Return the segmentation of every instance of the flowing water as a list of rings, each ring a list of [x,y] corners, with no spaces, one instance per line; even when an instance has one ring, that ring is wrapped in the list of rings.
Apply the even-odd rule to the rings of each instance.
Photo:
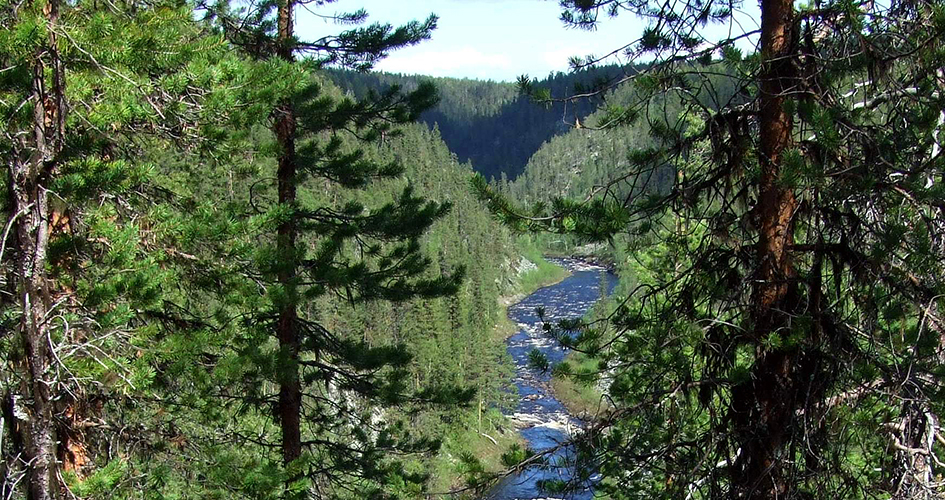
[[[519,332],[507,340],[508,350],[516,365],[515,385],[518,389],[520,400],[512,418],[522,428],[520,432],[532,450],[539,451],[548,450],[568,440],[581,428],[581,422],[569,414],[566,409],[552,394],[550,386],[551,376],[529,367],[528,353],[534,349],[541,351],[553,365],[563,360],[568,352],[541,331],[542,322],[537,313],[536,308],[544,308],[544,320],[553,322],[559,319],[581,317],[601,296],[600,286],[604,285],[609,295],[616,283],[616,277],[601,267],[574,259],[558,259],[553,262],[570,270],[573,274],[558,284],[540,289],[509,308],[509,317],[520,326]],[[569,500],[585,500],[594,497],[589,484],[579,491],[562,496],[540,492],[538,481],[553,479],[569,479],[567,469],[535,466],[508,478],[499,483],[487,498],[491,500],[507,500],[553,498],[565,498]],[[570,452],[566,446],[554,452],[553,457],[562,457]]]

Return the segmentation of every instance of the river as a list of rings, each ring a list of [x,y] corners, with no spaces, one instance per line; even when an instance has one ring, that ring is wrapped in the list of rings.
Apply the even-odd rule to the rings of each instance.
[[[546,321],[580,317],[600,298],[600,286],[605,283],[608,295],[616,284],[616,277],[601,267],[577,259],[554,259],[555,263],[568,269],[572,274],[560,283],[540,289],[509,308],[509,318],[519,325],[519,332],[507,340],[508,350],[516,365],[515,381],[520,398],[517,408],[511,418],[522,427],[521,432],[530,449],[540,452],[554,447],[567,440],[581,428],[581,422],[569,414],[564,406],[552,394],[550,386],[551,375],[529,368],[528,354],[533,349],[538,348],[553,365],[563,360],[568,352],[543,333],[536,308],[544,308]],[[583,490],[561,497],[541,492],[536,484],[541,480],[570,478],[566,469],[536,466],[503,480],[486,497],[491,500],[518,500],[548,498],[565,498],[569,500],[586,500],[594,497],[589,484]],[[560,458],[570,451],[564,446],[553,455]]]

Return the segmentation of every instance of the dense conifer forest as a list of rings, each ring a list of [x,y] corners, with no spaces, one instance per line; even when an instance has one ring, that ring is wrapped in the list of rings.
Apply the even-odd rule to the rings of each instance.
[[[529,498],[674,499],[932,499],[945,497],[945,385],[945,154],[945,4],[938,0],[820,1],[760,0],[758,26],[717,36],[707,25],[739,26],[740,4],[710,0],[662,4],[621,0],[560,0],[562,24],[592,33],[600,24],[644,19],[643,31],[604,57],[574,58],[572,72],[502,82],[374,72],[389,53],[428,43],[439,21],[435,15],[398,26],[376,23],[349,0],[235,2],[0,0],[0,152],[5,170],[0,189],[0,499],[337,499],[506,498],[502,486],[531,470],[568,472],[538,483]],[[534,345],[560,346],[568,355],[554,363],[537,348],[527,354],[529,374],[565,405],[569,440],[535,449],[525,431],[537,426],[515,411],[517,401],[542,395],[520,393],[507,339],[520,329],[507,316],[507,306],[567,275],[550,256],[604,263],[620,280],[610,295],[602,277],[599,302],[584,316],[549,315],[539,306]],[[297,30],[302,9],[327,9],[324,17],[345,29],[311,40]]]
[[[420,121],[438,129],[446,143],[462,162],[470,161],[475,170],[488,178],[499,179],[514,179],[522,172],[528,160],[543,143],[571,129],[593,111],[599,103],[599,99],[582,99],[539,106],[520,94],[514,83],[448,78],[429,78],[381,73],[362,73],[350,71],[329,71],[328,75],[336,84],[360,97],[395,86],[411,89],[425,81],[434,83],[441,96],[441,103],[420,115]],[[612,81],[624,72],[623,68],[611,65],[591,68],[572,73],[559,73],[547,76],[539,82],[543,87],[562,95],[602,86]]]

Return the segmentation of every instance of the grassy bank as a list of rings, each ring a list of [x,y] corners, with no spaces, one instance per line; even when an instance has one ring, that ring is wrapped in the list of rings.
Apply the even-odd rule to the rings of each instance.
[[[533,263],[535,267],[523,273],[518,277],[517,292],[524,297],[540,288],[557,283],[569,276],[570,272],[563,268],[546,260],[534,239],[526,234],[519,237],[516,243],[521,255]]]
[[[563,364],[557,367],[552,378],[552,393],[567,409],[569,413],[582,419],[593,419],[610,409],[609,403],[602,398],[602,394],[597,385],[599,368],[596,362],[579,353],[571,352]]]
[[[484,473],[494,473],[506,469],[501,457],[514,445],[524,446],[524,440],[514,427],[510,425],[507,418],[496,409],[490,409],[483,412],[481,424],[475,411],[462,425],[458,425],[445,436],[440,453],[432,461],[426,469],[432,475],[427,496],[433,498],[475,498],[473,493],[447,494],[465,487],[464,480],[470,477],[477,477]]]
[[[534,267],[521,273],[516,277],[512,288],[515,293],[499,298],[499,305],[500,309],[495,332],[497,338],[503,340],[517,333],[519,327],[508,318],[508,308],[521,300],[525,297],[541,288],[559,283],[571,274],[568,270],[545,259],[541,251],[530,236],[519,236],[516,246],[522,256],[534,265]]]

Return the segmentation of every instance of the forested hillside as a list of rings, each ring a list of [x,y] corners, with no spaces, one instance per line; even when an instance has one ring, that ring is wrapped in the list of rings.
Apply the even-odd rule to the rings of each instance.
[[[246,19],[223,2],[198,13],[184,4],[117,5],[49,2],[0,4],[0,112],[5,124],[0,147],[8,172],[3,178],[0,296],[2,498],[201,498],[414,497],[455,486],[464,474],[498,469],[504,448],[515,440],[498,409],[506,405],[510,380],[501,336],[499,296],[520,290],[523,267],[510,235],[468,191],[469,167],[458,164],[436,133],[412,122],[437,99],[431,85],[350,100],[310,63],[315,59],[363,69],[377,56],[351,47],[310,51],[297,63],[290,23],[268,22],[293,16],[294,3],[265,7]],[[423,41],[436,22],[434,18],[401,27],[352,32],[359,42],[390,50]]]
[[[468,190],[469,169],[457,163],[436,133],[417,123],[362,151],[364,160],[383,164],[402,161],[406,168],[402,177],[377,181],[358,191],[341,190],[320,182],[310,185],[308,203],[343,206],[353,203],[377,205],[394,204],[408,187],[432,200],[449,200],[452,209],[423,233],[418,250],[430,260],[422,277],[436,280],[462,269],[464,280],[451,296],[389,301],[365,301],[344,291],[312,298],[304,307],[315,313],[319,325],[368,363],[348,376],[339,371],[334,377],[358,377],[347,382],[326,380],[328,404],[349,406],[351,423],[322,422],[323,432],[337,433],[337,443],[321,450],[322,467],[333,468],[333,485],[409,496],[426,488],[449,489],[464,470],[452,457],[491,449],[493,469],[503,448],[487,441],[478,431],[500,438],[503,446],[514,441],[501,416],[493,410],[507,404],[510,376],[502,339],[496,330],[500,319],[499,296],[517,291],[519,258],[509,231],[499,226]],[[171,334],[162,337],[157,353],[174,353],[172,360],[154,359],[162,367],[150,390],[155,392],[153,405],[142,405],[132,397],[111,402],[110,411],[121,413],[121,425],[142,425],[139,440],[151,435],[150,451],[102,470],[87,481],[118,481],[130,473],[164,477],[163,491],[199,498],[227,491],[254,499],[262,490],[278,498],[279,487],[271,449],[279,433],[271,424],[267,405],[266,382],[258,380],[261,361],[255,334],[225,325],[238,320],[247,299],[231,293],[254,285],[225,278],[225,288],[197,276],[197,290],[185,291],[182,303],[222,322],[194,339],[195,330],[168,324]],[[261,201],[274,195],[270,187],[254,185],[248,180],[268,177],[276,167],[271,161],[246,163],[242,170],[222,169],[220,177],[207,175],[208,166],[178,155],[176,161],[157,151],[158,163],[169,167],[161,184],[189,200],[187,205],[208,217],[219,203],[202,201],[212,197]],[[384,446],[404,446],[405,459],[389,460],[380,450],[363,458],[345,456],[350,442],[368,446],[377,437],[360,433],[371,427],[409,441]],[[251,226],[225,224],[229,234],[207,249],[208,233],[186,251],[238,262],[253,245],[233,250],[233,232],[253,231]],[[160,428],[172,429],[177,438],[194,444],[194,452],[181,461],[180,448],[166,447]],[[339,472],[352,466],[372,468],[386,476],[369,479]],[[127,483],[128,496],[152,488],[145,483]],[[399,401],[398,395],[372,391],[412,392],[417,401]],[[248,205],[236,202],[226,219],[235,220]],[[344,383],[374,384],[345,394]],[[251,472],[263,483],[237,479],[232,475]],[[197,220],[189,230],[205,232],[209,221]],[[265,130],[250,135],[251,142],[265,140]],[[360,250],[344,251],[338,258],[353,259]],[[220,440],[220,433],[233,437],[233,444]],[[375,401],[393,397],[397,405]],[[192,483],[198,476],[205,478],[196,489]],[[480,423],[482,408],[488,410],[484,423]]]
[[[437,15],[393,27],[342,1],[0,0],[0,261],[0,500],[149,499],[393,500],[499,498],[816,500],[939,500],[945,497],[945,102],[945,5],[942,0],[824,1],[761,0],[758,24],[735,3],[719,0],[659,4],[627,0],[560,0],[560,22],[592,34],[601,23],[646,20],[643,31],[599,56],[572,59],[573,73],[510,83],[371,73],[391,52],[430,42]],[[584,259],[563,259],[572,274],[542,258],[549,253],[604,259],[616,276]],[[305,12],[340,27],[322,34]]]
[[[469,161],[475,170],[488,178],[501,179],[514,179],[522,172],[528,160],[545,141],[570,130],[596,109],[600,102],[596,99],[578,99],[573,101],[550,103],[546,106],[538,106],[521,96],[516,85],[511,83],[449,78],[431,78],[380,73],[361,73],[349,71],[328,71],[333,82],[359,96],[366,96],[370,91],[379,92],[396,85],[406,89],[415,88],[420,81],[432,81],[440,91],[441,99],[439,104],[421,115],[421,121],[437,128],[450,149],[463,162]],[[557,73],[540,80],[539,85],[560,95],[573,93],[607,83],[625,71],[618,66],[604,66],[574,73]]]
[[[638,85],[628,83],[609,86],[599,99],[601,105],[583,120],[583,126],[549,139],[529,159],[521,175],[500,187],[514,199],[524,203],[549,202],[555,198],[585,196],[596,191],[623,200],[648,193],[668,192],[673,188],[675,171],[668,163],[653,166],[646,171],[627,175],[633,162],[648,150],[654,148],[675,131],[692,132],[691,113],[676,95],[649,97],[642,93]],[[716,110],[743,102],[744,96],[737,95],[734,79],[726,75],[727,69],[720,65],[696,70],[694,75],[686,76],[696,105],[709,110]],[[543,89],[553,96],[557,90],[543,86],[542,82],[532,82],[532,89]]]

